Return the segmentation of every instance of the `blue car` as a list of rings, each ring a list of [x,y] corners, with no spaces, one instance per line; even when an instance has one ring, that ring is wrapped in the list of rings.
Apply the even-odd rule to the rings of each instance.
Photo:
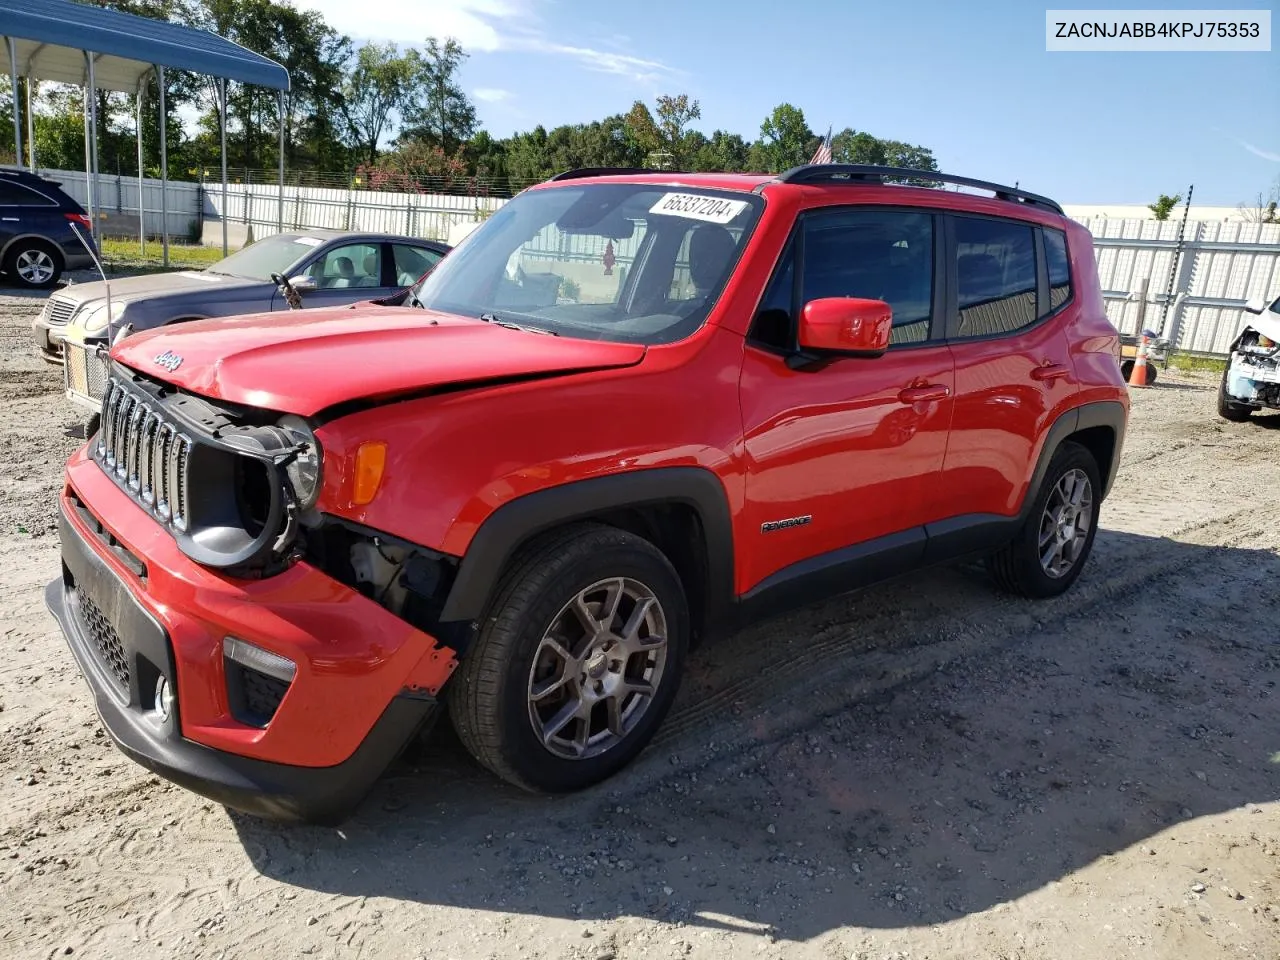
[[[21,170],[0,169],[0,270],[9,282],[31,290],[53,287],[66,269],[84,269],[93,267],[93,258],[72,229],[73,222],[92,246],[91,222],[83,207],[61,190],[58,183]]]

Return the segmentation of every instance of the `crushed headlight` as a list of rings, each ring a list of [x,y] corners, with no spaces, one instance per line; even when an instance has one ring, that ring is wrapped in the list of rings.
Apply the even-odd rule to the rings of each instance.
[[[307,509],[315,504],[320,490],[322,462],[322,449],[310,426],[300,417],[289,415],[278,421],[277,426],[288,435],[291,444],[302,449],[292,458],[285,468],[286,476],[300,507]]]

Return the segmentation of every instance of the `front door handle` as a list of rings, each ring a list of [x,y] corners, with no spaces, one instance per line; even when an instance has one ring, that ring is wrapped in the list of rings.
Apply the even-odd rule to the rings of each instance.
[[[1050,381],[1068,376],[1070,372],[1069,368],[1063,364],[1049,362],[1037,367],[1032,370],[1031,375],[1032,379],[1039,381]]]
[[[899,402],[909,405],[921,402],[933,402],[943,400],[950,396],[950,389],[947,385],[930,384],[908,387],[901,390],[898,395]]]

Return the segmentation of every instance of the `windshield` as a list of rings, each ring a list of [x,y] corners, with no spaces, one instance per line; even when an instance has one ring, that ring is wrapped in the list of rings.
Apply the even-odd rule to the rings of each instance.
[[[668,343],[684,338],[700,327],[715,303],[763,206],[759,196],[737,192],[642,184],[586,184],[528,191],[508,202],[438,264],[409,294],[407,304],[573,337],[648,344]]]
[[[207,268],[207,272],[228,275],[246,279],[269,281],[272,273],[286,273],[291,266],[322,244],[320,239],[306,236],[281,234],[263,238],[249,245]]]

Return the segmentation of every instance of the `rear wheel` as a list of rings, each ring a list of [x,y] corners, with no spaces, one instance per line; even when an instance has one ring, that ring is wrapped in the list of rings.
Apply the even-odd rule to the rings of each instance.
[[[505,780],[531,791],[562,792],[580,789],[604,779],[630,762],[648,743],[669,708],[678,686],[688,641],[689,621],[683,587],[668,559],[649,542],[630,533],[602,525],[582,524],[542,539],[518,557],[500,583],[476,641],[449,685],[449,713],[461,740],[476,759]]]
[[[1012,541],[988,559],[988,570],[1001,588],[1018,595],[1035,598],[1048,598],[1064,593],[1077,579],[1091,550],[1096,531],[1101,486],[1097,464],[1090,451],[1076,443],[1067,440],[1054,453],[1023,527]]]
[[[1217,404],[1217,410],[1220,417],[1232,422],[1243,422],[1248,420],[1253,412],[1251,407],[1233,400],[1227,390],[1227,384],[1228,370],[1224,370],[1218,391]]]
[[[63,257],[50,245],[40,240],[18,240],[6,256],[4,266],[5,272],[20,286],[32,289],[43,289],[53,286],[61,276],[63,269]]]

